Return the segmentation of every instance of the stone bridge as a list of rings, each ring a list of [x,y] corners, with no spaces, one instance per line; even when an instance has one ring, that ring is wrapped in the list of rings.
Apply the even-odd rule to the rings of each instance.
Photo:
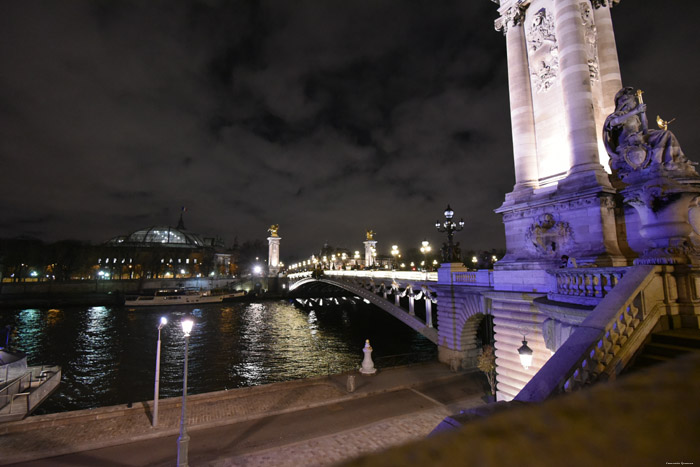
[[[434,274],[381,271],[327,271],[319,277],[312,277],[310,272],[289,275],[290,290],[298,290],[318,284],[343,290],[382,309],[437,344],[439,360],[453,367],[473,367],[481,350],[477,337],[479,326],[487,315],[492,319],[497,369],[497,400],[542,400],[551,394],[572,390],[600,378],[612,379],[627,366],[651,332],[658,327],[683,327],[685,321],[699,320],[697,311],[700,300],[700,272],[696,269],[668,266],[656,266],[567,268],[524,274],[519,271],[470,271],[447,264]],[[524,367],[519,358],[519,350],[524,340],[534,353],[530,367]],[[423,301],[427,312],[422,319],[422,306],[416,307],[417,302]],[[667,284],[678,284],[672,290]]]
[[[290,292],[298,291],[313,285],[323,284],[344,290],[367,302],[377,306],[427,338],[438,346],[439,359],[455,368],[475,366],[475,356],[481,352],[477,340],[477,332],[484,317],[490,313],[490,302],[482,293],[492,289],[489,284],[491,276],[489,271],[457,271],[451,273],[441,281],[438,273],[379,271],[325,271],[320,277],[313,277],[310,272],[288,275]],[[425,309],[424,319],[416,315],[416,301],[422,302]]]

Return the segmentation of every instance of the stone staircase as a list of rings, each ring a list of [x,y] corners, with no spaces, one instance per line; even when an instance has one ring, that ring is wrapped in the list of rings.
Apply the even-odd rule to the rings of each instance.
[[[668,361],[682,355],[692,352],[700,353],[700,330],[696,329],[677,329],[652,333],[648,341],[637,355],[634,361],[626,370],[627,373]]]

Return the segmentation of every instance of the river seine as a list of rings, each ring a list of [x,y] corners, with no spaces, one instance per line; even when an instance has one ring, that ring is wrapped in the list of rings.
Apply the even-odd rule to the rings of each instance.
[[[188,393],[194,394],[332,374],[358,368],[362,360],[365,339],[370,339],[374,351],[372,356],[378,368],[407,361],[392,356],[408,354],[411,361],[435,360],[438,351],[433,343],[378,308],[363,303],[326,306],[310,310],[297,307],[285,301],[269,301],[258,303],[233,303],[187,307],[129,309],[122,307],[70,307],[59,309],[0,310],[0,326],[11,325],[14,329],[11,347],[26,352],[30,365],[60,365],[64,371],[61,386],[35,413],[50,413],[153,400],[158,321],[165,315],[170,322],[162,331],[160,398],[176,397],[182,394],[184,339],[179,322],[186,313],[195,317],[195,326],[190,338],[189,354]]]

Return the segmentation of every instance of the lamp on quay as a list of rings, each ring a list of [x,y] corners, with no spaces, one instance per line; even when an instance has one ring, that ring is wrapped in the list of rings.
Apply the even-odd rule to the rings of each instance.
[[[178,467],[188,467],[188,450],[189,436],[186,430],[186,409],[187,387],[188,365],[188,353],[189,339],[194,323],[194,321],[190,318],[184,318],[181,322],[181,324],[185,339],[185,350],[183,384],[183,395],[181,416],[180,429],[180,435],[178,439],[178,450],[177,463]]]
[[[441,223],[438,219],[435,224],[436,228],[439,232],[447,232],[448,242],[443,248],[443,262],[448,263],[459,262],[461,254],[458,247],[453,244],[453,238],[454,232],[462,230],[465,224],[462,218],[458,223],[453,222],[454,212],[448,204],[446,210],[444,211],[445,221]]]
[[[155,381],[154,396],[154,401],[152,421],[152,426],[156,427],[158,423],[158,413],[159,391],[160,358],[161,352],[161,330],[167,323],[167,317],[161,317],[158,327],[157,353],[156,356]]]

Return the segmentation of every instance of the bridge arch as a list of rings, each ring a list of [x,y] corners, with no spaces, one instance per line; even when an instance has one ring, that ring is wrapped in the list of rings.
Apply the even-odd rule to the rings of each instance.
[[[348,291],[387,312],[422,335],[429,339],[433,343],[438,344],[438,331],[425,322],[396,305],[388,301],[387,299],[359,286],[343,281],[335,280],[324,277],[307,277],[301,279],[290,285],[289,290],[291,292],[305,286],[316,283],[323,283]]]

